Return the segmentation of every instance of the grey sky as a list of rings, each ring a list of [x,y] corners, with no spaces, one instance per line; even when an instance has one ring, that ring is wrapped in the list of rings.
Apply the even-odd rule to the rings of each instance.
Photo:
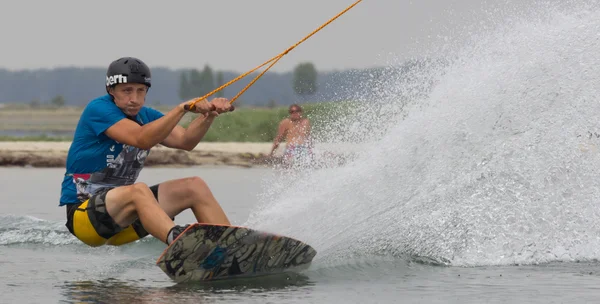
[[[3,30],[0,57],[0,67],[11,69],[47,68],[61,66],[87,66],[106,67],[110,61],[122,56],[137,56],[151,65],[176,68],[187,67],[201,67],[208,63],[215,69],[242,72],[252,68],[286,49],[351,4],[355,0],[287,0],[221,1],[215,0],[133,1],[112,0],[94,1],[64,0],[23,0],[4,3],[0,13],[0,26]],[[319,70],[360,68],[383,64],[387,58],[413,56],[421,53],[428,43],[437,41],[437,37],[450,34],[465,21],[464,15],[488,5],[482,0],[364,0],[359,4],[292,51],[273,67],[272,71],[288,71],[301,61],[312,61]]]

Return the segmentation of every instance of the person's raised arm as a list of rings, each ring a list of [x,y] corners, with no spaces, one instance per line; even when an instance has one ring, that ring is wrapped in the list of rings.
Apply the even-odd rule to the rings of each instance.
[[[195,148],[205,135],[216,117],[223,113],[233,111],[234,107],[230,103],[228,99],[224,98],[215,98],[209,103],[205,100],[198,102],[195,106],[208,107],[212,106],[215,110],[202,115],[200,115],[192,121],[186,129],[180,126],[176,126],[171,133],[161,144],[162,144],[168,147],[190,151]]]
[[[270,155],[273,155],[274,152],[277,148],[285,135],[287,131],[288,126],[287,119],[284,119],[284,120],[280,122],[278,129],[278,133],[274,139],[273,145],[272,148]]]
[[[106,135],[118,142],[130,145],[142,149],[147,150],[160,143],[169,136],[186,112],[185,108],[189,101],[179,105],[160,118],[142,126],[131,120],[126,118],[119,121],[110,127],[105,132]],[[210,108],[207,109],[196,107],[192,110],[197,113],[205,113],[211,110]],[[210,107],[210,103],[206,106]]]

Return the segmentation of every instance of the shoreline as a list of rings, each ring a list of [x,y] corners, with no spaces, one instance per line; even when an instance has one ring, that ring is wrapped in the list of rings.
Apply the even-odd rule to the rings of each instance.
[[[273,143],[237,142],[201,142],[194,150],[190,151],[172,149],[160,145],[152,148],[145,163],[145,167],[170,167],[193,166],[234,166],[250,168],[271,166],[280,162],[285,147],[285,143],[280,144],[273,157],[268,156]],[[30,167],[47,168],[64,167],[71,142],[62,142],[9,141],[0,143],[0,167]],[[332,147],[326,149],[331,153]]]
[[[168,148],[160,145],[152,148],[145,163],[146,167],[170,166],[168,167],[209,165],[216,166],[220,165],[246,167],[267,166],[270,161],[276,160],[281,147],[275,152],[275,157],[269,157],[272,143],[200,143],[193,151],[187,151]],[[0,142],[0,167],[37,167],[41,168],[64,167],[66,163],[66,159],[71,142]]]

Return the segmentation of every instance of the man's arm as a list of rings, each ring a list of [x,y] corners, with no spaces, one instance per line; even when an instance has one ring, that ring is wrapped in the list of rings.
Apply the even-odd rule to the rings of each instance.
[[[195,106],[197,108],[191,109],[196,113],[202,113],[202,115],[198,116],[186,129],[180,126],[175,126],[171,133],[161,142],[165,146],[189,151],[193,150],[205,135],[216,117],[223,113],[229,112],[235,110],[227,98],[215,98],[210,103],[205,99],[196,103]]]
[[[122,119],[105,130],[106,135],[119,142],[127,144],[143,149],[149,149],[165,140],[176,129],[178,123],[187,111],[204,114],[209,112],[209,116],[217,116],[221,113],[232,111],[233,108],[226,98],[215,98],[212,103],[205,99],[200,100],[194,99],[182,103],[162,117],[142,126],[140,126],[134,122],[127,119]],[[182,127],[178,127],[176,132],[181,132]],[[194,106],[189,107],[192,101]]]
[[[173,130],[170,135],[166,137],[162,144],[168,147],[190,151],[194,149],[203,138],[210,127],[214,120],[215,116],[210,114],[208,115],[200,115],[191,122],[187,129],[184,128],[178,125]]]
[[[177,125],[186,112],[183,108],[184,104],[181,104],[162,117],[142,126],[138,125],[137,123],[126,118],[119,121],[110,127],[105,132],[105,134],[116,141],[121,143],[130,145],[141,149],[148,150],[168,137],[171,132]]]
[[[284,120],[280,122],[278,129],[278,133],[274,139],[272,149],[270,154],[273,155],[274,151],[276,150],[283,138],[287,132],[288,128],[288,119],[284,119]]]
[[[310,137],[311,133],[311,126],[310,121],[306,118],[305,117],[304,127],[305,135],[308,137]]]

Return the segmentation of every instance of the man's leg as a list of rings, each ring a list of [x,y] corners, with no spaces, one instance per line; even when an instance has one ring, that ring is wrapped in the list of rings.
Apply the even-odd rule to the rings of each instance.
[[[137,183],[133,185],[117,187],[108,191],[105,198],[106,210],[113,220],[121,227],[126,227],[133,223],[138,217],[146,231],[161,241],[166,242],[168,232],[175,226],[174,222],[161,207],[156,200],[152,192],[146,184],[142,183]]]
[[[188,178],[178,179],[161,183],[158,188],[158,202],[167,215],[173,217],[177,215],[184,210],[191,208],[196,218],[199,223],[230,225],[229,221],[223,210],[213,195],[207,184],[200,177],[192,177]]]

